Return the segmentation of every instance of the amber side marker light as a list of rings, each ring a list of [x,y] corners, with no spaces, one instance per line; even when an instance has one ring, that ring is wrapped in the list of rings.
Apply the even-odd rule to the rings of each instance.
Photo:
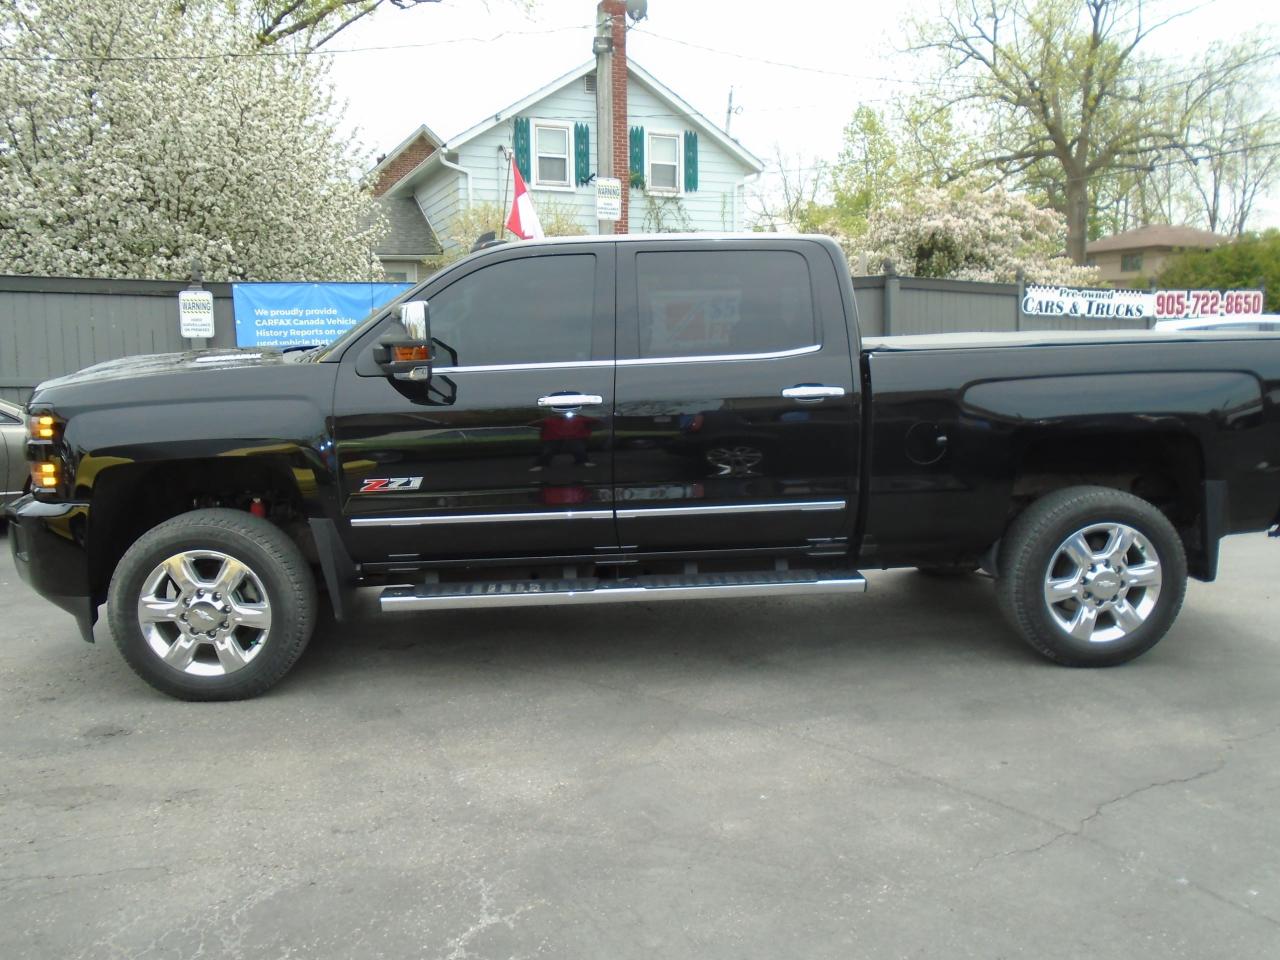
[[[32,416],[29,421],[29,432],[33,439],[46,440],[54,439],[56,434],[56,422],[54,417],[46,415]]]
[[[31,464],[31,476],[32,488],[40,490],[55,489],[59,482],[59,471],[57,462],[45,461],[38,461]]]

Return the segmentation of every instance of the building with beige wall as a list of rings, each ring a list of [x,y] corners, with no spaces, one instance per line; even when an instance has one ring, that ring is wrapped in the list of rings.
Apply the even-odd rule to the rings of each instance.
[[[1150,225],[1096,240],[1087,245],[1087,265],[1098,267],[1103,281],[1121,286],[1142,286],[1158,275],[1170,257],[1185,250],[1206,250],[1231,240],[1230,238],[1193,227],[1165,225]]]

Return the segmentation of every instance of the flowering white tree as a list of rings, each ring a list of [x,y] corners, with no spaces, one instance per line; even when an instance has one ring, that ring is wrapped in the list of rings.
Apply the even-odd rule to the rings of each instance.
[[[1066,218],[1056,211],[1039,208],[1024,196],[1013,194],[998,186],[985,189],[971,180],[944,187],[922,187],[909,193],[897,202],[874,211],[869,217],[867,232],[856,241],[858,248],[868,253],[869,265],[878,270],[884,258],[891,261],[899,273],[915,276],[1012,283],[1021,268],[1030,283],[1097,284],[1097,269],[1075,265],[1065,256]]]
[[[340,138],[322,58],[257,48],[253,22],[233,15],[223,3],[177,5],[170,0],[4,0],[0,5],[0,233],[0,273],[157,278],[185,278],[193,256],[201,260],[209,280],[366,279],[379,271],[368,253],[383,223],[370,215],[371,196],[350,174],[368,161]]]

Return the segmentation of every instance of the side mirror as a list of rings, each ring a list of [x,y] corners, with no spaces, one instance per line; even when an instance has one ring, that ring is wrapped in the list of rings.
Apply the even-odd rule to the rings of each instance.
[[[396,379],[427,383],[431,379],[433,355],[428,303],[424,301],[411,301],[400,305],[400,323],[404,331],[403,335],[392,335],[381,338],[375,350],[375,358],[379,366],[390,376]]]

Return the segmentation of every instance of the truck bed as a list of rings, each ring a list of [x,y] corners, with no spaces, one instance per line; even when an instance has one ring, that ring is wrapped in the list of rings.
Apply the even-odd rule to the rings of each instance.
[[[1030,331],[999,333],[983,332],[946,333],[862,338],[863,352],[892,352],[936,350],[983,349],[998,347],[1112,345],[1124,343],[1142,344],[1253,340],[1262,339],[1270,341],[1280,340],[1280,333],[1249,331],[1158,331],[1135,329],[1131,330],[1077,331]]]

